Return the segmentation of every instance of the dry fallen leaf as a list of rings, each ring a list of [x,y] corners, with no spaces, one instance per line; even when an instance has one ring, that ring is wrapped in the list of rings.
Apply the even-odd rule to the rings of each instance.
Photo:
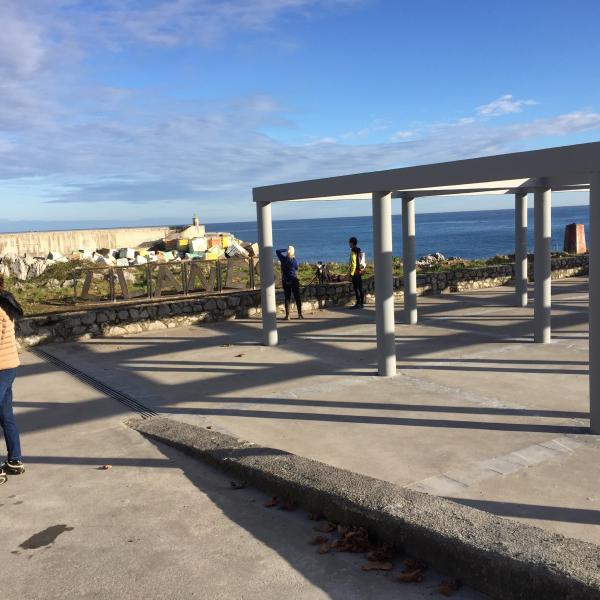
[[[237,490],[242,489],[243,489],[246,487],[246,483],[244,482],[238,483],[234,481],[231,481],[230,483],[231,489]]]
[[[458,580],[448,579],[450,580],[444,580],[438,587],[438,592],[442,595],[448,597],[452,596],[459,590],[461,586],[461,582]]]
[[[331,548],[330,544],[328,543],[326,543],[321,545],[318,551],[319,554],[326,554],[330,552]]]
[[[235,357],[244,357],[245,355],[244,353],[240,353],[240,354],[235,355]]]
[[[403,572],[398,576],[398,580],[403,583],[415,583],[422,582],[424,578],[424,571],[421,569],[415,569],[413,570],[408,570]]]
[[[335,530],[336,529],[336,525],[330,522],[323,522],[318,526],[317,530],[322,532],[325,533],[329,533]]]
[[[376,562],[383,562],[388,561],[392,558],[393,554],[393,548],[387,544],[383,544],[368,553],[367,558],[369,561]]]
[[[108,470],[113,468],[111,464],[106,464],[98,468],[101,470]]]
[[[359,527],[361,528],[346,528],[342,529],[344,535],[334,543],[334,547],[341,552],[346,552],[361,553],[366,552],[369,548],[369,542],[368,533],[365,528]]]
[[[295,503],[291,500],[286,500],[281,504],[279,508],[280,510],[289,511],[294,511],[296,508]]]
[[[326,537],[319,535],[320,536],[315,536],[309,543],[312,545],[322,545],[328,542],[329,541]]]
[[[403,563],[406,567],[405,571],[409,570],[413,570],[420,569],[425,571],[427,568],[427,564],[423,561],[409,558],[404,560]]]
[[[272,497],[264,503],[264,507],[270,508],[271,507],[277,506],[278,502],[277,497]]]
[[[392,562],[369,562],[361,566],[362,571],[371,571],[375,570],[384,571],[391,571],[393,567]]]
[[[205,427],[210,430],[211,428],[212,430],[212,426],[210,425]]]

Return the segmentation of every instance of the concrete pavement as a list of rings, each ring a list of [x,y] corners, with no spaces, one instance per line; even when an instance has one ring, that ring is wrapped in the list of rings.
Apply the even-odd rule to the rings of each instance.
[[[96,377],[126,391],[158,412],[246,439],[413,488],[448,497],[502,515],[523,520],[566,535],[600,543],[600,497],[596,483],[600,475],[600,445],[597,437],[588,434],[587,279],[577,278],[553,282],[553,344],[532,344],[532,307],[516,308],[510,287],[419,299],[420,325],[396,325],[399,377],[388,379],[375,377],[374,314],[371,308],[361,312],[340,309],[318,312],[301,322],[280,323],[281,345],[273,349],[260,346],[260,322],[252,320],[208,325],[49,347],[51,352]]]
[[[15,388],[15,404],[28,471],[0,487],[2,530],[3,597],[27,600],[143,598],[256,599],[304,598],[325,599],[403,598],[409,600],[429,598],[443,577],[432,572],[422,585],[402,585],[383,574],[361,572],[364,556],[345,554],[319,555],[308,542],[315,534],[313,524],[302,511],[288,512],[264,508],[265,495],[253,489],[232,490],[229,479],[211,468],[166,447],[154,444],[122,424],[132,414],[122,405],[27,352]],[[465,588],[454,597],[467,600],[480,597]],[[100,469],[110,463],[112,469]]]

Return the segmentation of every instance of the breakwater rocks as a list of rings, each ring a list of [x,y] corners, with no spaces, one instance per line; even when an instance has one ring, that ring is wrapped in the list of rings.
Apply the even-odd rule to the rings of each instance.
[[[75,312],[58,313],[24,318],[17,323],[17,337],[22,347],[30,347],[45,343],[69,341],[103,336],[108,337],[231,319],[260,316],[260,291],[247,290],[231,292],[215,295],[166,299],[155,301],[107,303],[103,306]],[[501,286],[510,283],[514,277],[514,264],[424,273],[418,274],[418,295],[448,293]],[[307,286],[303,291],[303,310],[307,312],[332,306],[346,305],[355,301],[351,283],[338,283]],[[561,278],[588,274],[588,255],[553,258],[552,265],[552,278]],[[374,280],[371,276],[363,281],[368,301],[374,301]],[[395,295],[398,300],[403,298],[402,278],[394,278]],[[278,311],[283,312],[283,294],[278,291],[277,298]],[[534,274],[530,264],[530,277]]]

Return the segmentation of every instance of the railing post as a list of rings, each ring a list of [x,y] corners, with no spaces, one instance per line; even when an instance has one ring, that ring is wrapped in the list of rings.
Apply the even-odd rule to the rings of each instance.
[[[114,275],[114,271],[113,267],[109,267],[108,269],[109,279],[109,289],[110,301],[112,302],[116,302],[116,295],[115,286]]]

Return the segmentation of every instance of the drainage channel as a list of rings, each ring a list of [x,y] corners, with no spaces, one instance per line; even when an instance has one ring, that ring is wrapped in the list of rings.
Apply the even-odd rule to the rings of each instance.
[[[41,349],[37,348],[32,348],[31,353],[41,358],[63,370],[82,382],[117,401],[145,418],[155,417],[159,414],[150,408],[144,405],[131,396],[111,387],[78,369],[68,363]]]

